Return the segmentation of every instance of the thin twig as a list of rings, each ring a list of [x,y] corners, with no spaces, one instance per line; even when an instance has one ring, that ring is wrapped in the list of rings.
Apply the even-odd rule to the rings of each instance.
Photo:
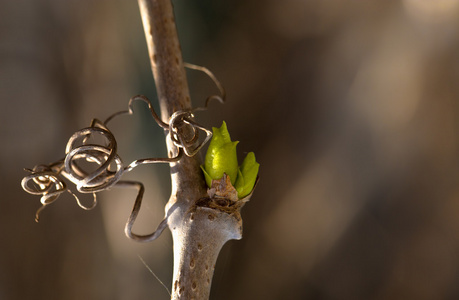
[[[193,157],[183,156],[181,160],[171,165],[172,190],[170,199],[166,207],[167,222],[172,233],[174,244],[174,274],[171,299],[208,299],[210,294],[210,288],[216,261],[221,248],[229,239],[240,239],[242,235],[242,222],[239,212],[240,206],[231,213],[220,208],[211,201],[199,201],[208,198],[207,191],[197,154]],[[161,110],[162,121],[168,123],[169,118],[177,111],[191,111],[192,107],[174,17],[171,0],[138,0],[141,13]],[[173,144],[170,137],[166,139],[170,158],[176,156],[178,150]],[[210,203],[213,207],[205,206]],[[170,134],[166,130],[166,136]]]

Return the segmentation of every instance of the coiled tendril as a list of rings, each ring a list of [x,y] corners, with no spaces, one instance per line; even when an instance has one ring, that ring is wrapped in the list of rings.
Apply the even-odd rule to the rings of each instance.
[[[155,112],[148,98],[142,95],[132,97],[128,104],[128,110],[115,113],[102,122],[96,119],[92,121],[90,127],[84,128],[74,133],[70,138],[66,146],[64,158],[49,165],[38,165],[32,169],[25,169],[31,174],[24,177],[21,183],[24,190],[30,194],[41,195],[40,201],[43,205],[37,210],[35,219],[38,223],[40,212],[48,205],[55,201],[62,193],[67,192],[73,196],[80,207],[86,210],[93,209],[97,203],[96,193],[109,189],[115,186],[136,188],[138,192],[133,208],[125,227],[125,232],[128,237],[135,240],[144,242],[156,239],[167,226],[167,215],[152,234],[146,235],[137,235],[132,232],[132,228],[139,212],[144,191],[144,187],[142,183],[134,181],[120,181],[124,172],[128,172],[140,165],[154,163],[170,163],[179,161],[183,155],[194,156],[212,136],[212,132],[193,121],[194,116],[192,112],[206,109],[210,100],[215,99],[223,103],[225,96],[224,89],[212,73],[207,69],[196,65],[186,64],[186,67],[202,71],[209,75],[220,90],[221,96],[214,95],[207,98],[204,107],[194,109],[190,111],[177,111],[171,117],[168,124],[162,121]],[[133,103],[136,99],[146,103],[153,117],[159,126],[169,131],[172,142],[178,149],[177,156],[170,158],[149,158],[135,160],[125,167],[117,151],[117,142],[112,132],[108,129],[107,124],[116,117],[125,114],[133,114]],[[76,195],[67,186],[63,179],[64,178],[75,184],[77,191],[81,193],[93,193],[93,202],[91,206],[84,206]],[[203,141],[199,142],[199,131],[205,132],[206,136]]]
[[[42,205],[37,211],[35,217],[36,222],[38,222],[40,213],[45,207],[53,202],[64,192],[68,192],[75,198],[78,205],[85,210],[89,210],[95,207],[96,203],[96,194],[92,195],[94,200],[92,205],[88,207],[84,206],[73,192],[68,189],[65,183],[61,178],[61,177],[63,163],[62,160],[49,166],[43,165],[38,165],[32,169],[25,169],[32,174],[23,178],[21,184],[24,190],[31,194],[42,195],[40,201]]]
[[[89,127],[78,131],[72,135],[68,142],[65,150],[66,156],[64,161],[65,171],[69,180],[76,184],[77,190],[82,193],[98,192],[109,188],[118,182],[123,172],[123,164],[117,152],[117,144],[115,139],[111,132],[106,128],[96,127]],[[98,145],[87,143],[97,135],[101,136],[105,141],[105,145]],[[86,169],[81,166],[82,160],[83,163],[96,164],[96,168],[88,172],[89,166]]]

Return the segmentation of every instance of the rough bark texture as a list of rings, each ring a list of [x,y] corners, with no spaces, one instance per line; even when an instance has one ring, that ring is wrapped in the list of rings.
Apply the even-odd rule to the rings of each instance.
[[[235,204],[235,209],[227,210],[229,201],[217,202],[211,201],[207,194],[205,183],[198,158],[184,156],[180,161],[171,165],[172,191],[170,199],[166,207],[166,213],[169,217],[168,225],[172,233],[174,244],[174,274],[171,299],[209,299],[211,282],[216,261],[221,248],[229,239],[240,239],[242,235],[242,222],[239,212],[240,206]],[[162,119],[167,122],[172,114],[179,110],[191,110],[191,104],[183,62],[175,24],[171,0],[139,0],[139,4],[141,13],[160,105]],[[168,152],[171,156],[177,154],[177,149],[167,137]]]

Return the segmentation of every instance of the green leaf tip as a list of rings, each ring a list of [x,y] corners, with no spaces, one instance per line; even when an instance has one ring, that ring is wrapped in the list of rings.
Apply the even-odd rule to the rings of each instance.
[[[224,172],[229,176],[232,184],[234,185],[237,177],[238,164],[236,150],[237,142],[232,142],[225,122],[223,122],[222,126],[218,128],[213,127],[213,135],[206,154],[204,167],[205,175],[213,179],[222,179]],[[210,187],[208,180],[206,180],[209,187]]]
[[[218,128],[213,127],[213,135],[205,157],[205,163],[201,168],[203,171],[206,183],[210,188],[212,185],[212,180],[220,180],[225,172],[229,178],[231,183],[236,189],[238,193],[238,197],[242,198],[250,194],[254,186],[258,174],[259,166],[255,159],[255,156],[253,152],[248,153],[240,167],[238,167],[236,148],[238,141],[231,141],[230,135],[227,129],[226,123],[223,121],[222,126]]]
[[[259,163],[256,162],[255,155],[253,152],[248,153],[239,169],[238,176],[236,182],[235,187],[238,193],[238,198],[242,198],[248,195],[253,189],[255,184],[259,169]]]

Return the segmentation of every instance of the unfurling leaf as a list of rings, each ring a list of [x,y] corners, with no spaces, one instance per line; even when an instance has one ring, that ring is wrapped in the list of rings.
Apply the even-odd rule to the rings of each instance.
[[[238,198],[242,198],[248,195],[252,190],[255,184],[258,173],[259,167],[259,163],[256,162],[255,156],[253,152],[248,153],[239,169],[238,176],[235,185],[235,187],[238,193]]]
[[[206,154],[204,166],[200,166],[204,174],[205,180],[209,188],[212,186],[212,180],[220,180],[225,173],[229,178],[231,183],[236,189],[238,193],[238,197],[242,198],[250,194],[254,186],[258,174],[259,164],[256,162],[254,153],[250,152],[246,157],[240,167],[238,167],[236,148],[238,141],[232,142],[225,121],[220,128],[213,128],[213,136]]]
[[[225,172],[230,178],[231,184],[235,184],[237,176],[238,168],[236,149],[237,142],[232,142],[225,122],[223,122],[222,126],[218,128],[213,127],[213,135],[206,154],[204,168],[203,168],[207,184],[210,188],[212,179],[221,179]]]

